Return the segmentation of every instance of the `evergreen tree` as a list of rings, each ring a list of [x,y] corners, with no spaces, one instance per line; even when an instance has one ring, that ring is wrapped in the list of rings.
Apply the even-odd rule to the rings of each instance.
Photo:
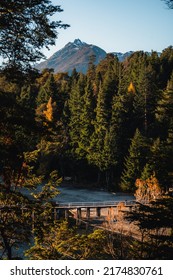
[[[124,163],[125,168],[121,178],[121,187],[123,190],[134,191],[135,189],[135,182],[137,178],[140,178],[141,173],[146,163],[147,151],[147,145],[145,137],[143,136],[142,135],[138,129],[136,129],[136,131],[131,143],[128,156],[125,159],[125,165]]]
[[[139,231],[141,234],[141,239],[136,240],[133,246],[133,251],[136,255],[135,258],[142,259],[170,259],[173,253],[172,229],[173,219],[172,211],[173,209],[173,199],[168,197],[157,199],[146,205],[139,203],[131,212],[127,213],[127,217],[130,222],[134,222],[138,227]]]
[[[83,98],[83,108],[81,108],[80,123],[80,137],[78,143],[78,147],[76,150],[77,155],[78,153],[78,158],[81,158],[86,159],[88,152],[88,150],[90,143],[91,136],[93,132],[94,128],[93,129],[94,112],[94,107],[95,105],[91,81],[88,78],[87,84],[85,88],[85,92]]]
[[[146,61],[145,64],[141,67],[138,82],[138,86],[135,94],[134,95],[134,111],[135,125],[145,132],[145,136],[146,135],[153,129],[153,125],[155,120],[155,112],[158,96],[158,91],[155,83],[156,81],[155,73],[150,64],[147,68],[146,65],[145,67]]]
[[[167,138],[168,134],[168,130],[172,127],[173,119],[173,113],[172,115],[173,109],[173,72],[169,81],[168,81],[166,90],[163,91],[158,102],[158,104],[156,110],[156,118],[158,122],[160,131],[160,137],[164,138],[163,139]]]
[[[52,120],[59,121],[62,119],[62,115],[63,107],[64,106],[62,98],[57,89],[57,85],[53,74],[51,72],[50,74],[44,85],[42,86],[41,87],[38,93],[36,100],[37,104],[36,113],[36,120],[39,122],[44,122],[46,114],[45,113],[48,109],[48,105],[50,110],[52,107]]]
[[[77,82],[78,78],[79,78],[79,74],[76,69],[77,68],[74,68],[71,74],[71,80],[73,85],[74,81]]]
[[[96,69],[95,63],[96,57],[97,56],[93,55],[91,57],[90,55],[88,67],[87,74],[86,74],[88,79],[90,80],[90,81],[92,85],[95,79]]]
[[[149,178],[154,174],[155,174],[154,168],[155,169],[153,165],[152,166],[151,162],[149,163],[147,162],[142,171],[141,176],[141,180],[145,180]]]
[[[21,255],[18,256],[18,247],[20,247],[21,243],[26,244],[30,243],[31,229],[31,221],[30,217],[31,213],[28,209],[23,210],[24,206],[28,205],[28,200],[19,193],[14,193],[14,191],[7,193],[4,189],[4,184],[0,183],[1,190],[0,193],[0,207],[1,211],[0,228],[0,248],[1,252],[0,259],[7,259],[9,260],[21,258]],[[21,208],[17,207],[20,202]]]
[[[118,93],[118,101],[120,109],[120,111],[122,115],[122,124],[123,122],[122,128],[123,134],[122,139],[126,141],[124,147],[128,147],[126,146],[129,145],[129,139],[134,135],[136,128],[134,113],[134,95],[135,95],[133,91],[128,91],[130,84],[131,86],[132,83],[136,93],[135,85],[132,81],[128,81],[128,79],[126,71],[122,71],[122,74],[119,82]]]
[[[100,73],[100,74],[102,78],[103,81],[106,74],[107,71],[112,71],[114,74],[114,78],[115,76],[119,77],[120,72],[120,68],[121,66],[117,58],[114,54],[109,53],[109,54],[106,55],[105,59],[101,60],[99,64],[97,65],[96,69],[96,73]]]
[[[167,147],[166,142],[161,141],[159,138],[157,139],[156,139],[151,147],[151,157],[149,162],[159,181],[162,187],[166,187],[168,180],[167,182],[168,176],[168,166],[169,164]]]
[[[56,94],[54,98],[54,102],[56,102],[56,118],[59,120],[63,120],[63,113],[65,104],[68,100],[69,98],[69,94],[71,89],[72,79],[73,78],[69,77],[67,73],[58,73],[54,75],[54,77],[56,84]]]
[[[94,131],[92,136],[91,137],[91,141],[89,149],[88,158],[89,162],[95,166],[99,168],[100,172],[105,170],[104,149],[104,141],[106,134],[108,124],[107,121],[107,112],[105,106],[105,95],[102,89],[101,84],[97,100],[96,111],[96,117],[94,123]]]
[[[105,108],[107,112],[107,121],[110,122],[111,116],[112,110],[111,112],[112,107],[112,103],[113,97],[117,92],[118,84],[118,79],[115,75],[111,66],[110,65],[105,75],[102,85],[102,91],[104,92],[105,98]]]
[[[167,181],[168,186],[172,187],[173,185],[173,123],[172,125],[168,132],[168,137],[166,142],[167,146],[167,151],[168,155],[167,160],[168,158],[167,165],[168,183]],[[169,192],[169,189],[168,190]]]
[[[109,130],[109,137],[110,141],[109,146],[109,155],[112,168],[112,172],[115,176],[114,179],[117,184],[120,174],[122,171],[123,158],[126,151],[127,140],[126,138],[125,131],[124,127],[125,128],[127,124],[126,121],[127,121],[126,114],[126,104],[125,104],[123,96],[115,95],[113,98],[112,111],[112,115]]]
[[[70,228],[67,222],[65,221],[63,222],[54,224],[54,226],[49,229],[45,229],[42,238],[39,237],[35,238],[35,242],[34,246],[29,249],[26,254],[30,259],[45,260],[45,259],[50,260],[50,259],[57,260],[78,260],[97,259],[110,258],[110,254],[106,252],[105,248],[107,245],[106,235],[104,231],[100,230],[96,230],[88,235],[84,234],[79,234],[75,228]]]
[[[71,151],[72,155],[75,156],[80,159],[80,153],[78,153],[79,144],[80,140],[80,134],[82,127],[81,120],[81,116],[83,111],[84,101],[83,99],[85,91],[86,82],[85,78],[83,74],[80,74],[79,80],[73,84],[72,88],[68,102],[69,108],[70,117],[69,126],[69,132]]]
[[[158,137],[153,143],[154,144],[150,146],[150,151],[148,159],[148,163],[150,170],[150,175],[153,171],[154,172],[163,190],[167,191],[168,186],[172,185],[171,184],[172,176],[172,157],[173,151],[172,146],[172,142],[171,138],[169,138],[165,141],[161,141]]]
[[[39,106],[43,104],[47,103],[50,97],[55,101],[56,97],[56,90],[57,92],[56,84],[53,74],[51,73],[48,78],[44,85],[44,86],[41,87],[38,93],[37,100],[36,98],[37,106]]]
[[[167,82],[170,78],[172,73],[173,65],[173,47],[171,46],[163,50],[160,56],[160,73],[159,82],[160,80],[159,87],[162,91],[163,90],[166,88],[167,84]]]
[[[29,84],[31,85],[26,85],[22,87],[20,95],[18,99],[19,104],[21,104],[21,106],[27,110],[31,110],[32,114],[33,114],[34,111],[36,106],[35,102],[37,91],[37,89],[35,85],[33,84]]]

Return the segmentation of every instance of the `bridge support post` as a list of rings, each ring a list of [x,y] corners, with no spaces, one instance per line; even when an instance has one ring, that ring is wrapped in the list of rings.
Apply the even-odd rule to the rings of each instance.
[[[99,217],[101,216],[101,209],[102,208],[98,207],[96,209],[96,216]]]
[[[54,208],[53,213],[54,217],[54,221],[58,220],[57,219],[57,210],[58,209]]]
[[[86,218],[89,219],[90,217],[90,208],[88,206],[86,209]]]
[[[123,209],[124,211],[126,207],[124,202],[120,202],[117,206],[117,220],[122,220],[124,215],[123,213]]]
[[[81,224],[81,219],[82,213],[81,208],[77,208],[77,215],[76,224],[79,225]]]
[[[60,209],[58,209],[56,210],[57,220],[59,220],[61,215]]]
[[[67,209],[65,209],[65,219],[68,220],[69,216],[69,210]]]
[[[113,207],[109,207],[108,212],[108,218],[109,222],[112,222],[114,218],[114,208]]]

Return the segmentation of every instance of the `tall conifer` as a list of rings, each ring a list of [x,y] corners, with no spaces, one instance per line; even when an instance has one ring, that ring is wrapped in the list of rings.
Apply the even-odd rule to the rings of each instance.
[[[143,135],[142,135],[138,129],[137,128],[134,136],[131,142],[128,155],[125,159],[125,168],[121,178],[121,187],[123,190],[134,191],[135,187],[135,182],[137,178],[140,178],[141,173],[146,163],[147,149],[146,140]]]
[[[70,95],[69,101],[68,101],[70,117],[69,124],[69,128],[70,144],[72,155],[78,157],[76,158],[80,158],[78,151],[80,139],[80,134],[82,127],[81,121],[81,117],[83,110],[84,102],[83,97],[84,99],[85,87],[86,83],[85,76],[81,73],[77,82],[76,80],[72,86],[72,89]]]

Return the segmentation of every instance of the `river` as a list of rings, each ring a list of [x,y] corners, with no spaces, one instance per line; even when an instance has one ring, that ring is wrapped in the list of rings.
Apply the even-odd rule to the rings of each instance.
[[[121,201],[128,200],[126,201],[133,200],[136,198],[134,196],[130,194],[118,193],[110,192],[102,190],[91,189],[75,187],[71,186],[62,186],[58,188],[60,190],[60,194],[55,198],[56,202],[96,202],[103,201],[101,202],[108,201]]]

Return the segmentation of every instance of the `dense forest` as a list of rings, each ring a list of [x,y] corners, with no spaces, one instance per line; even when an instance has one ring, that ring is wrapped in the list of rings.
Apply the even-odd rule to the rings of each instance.
[[[0,53],[5,62],[0,72],[0,216],[0,259],[16,259],[13,249],[20,248],[21,244],[29,244],[32,236],[32,246],[24,256],[31,259],[166,259],[171,258],[173,249],[172,236],[172,197],[162,195],[168,194],[173,184],[173,47],[168,47],[160,54],[154,51],[150,54],[142,51],[135,52],[123,62],[119,62],[116,56],[110,54],[96,66],[95,57],[91,57],[86,75],[79,73],[74,69],[73,73],[54,73],[52,69],[46,69],[40,73],[32,68],[30,64],[42,58],[42,54],[39,50],[44,46],[53,44],[56,37],[55,29],[69,27],[60,21],[50,23],[47,17],[61,10],[60,6],[52,6],[50,1],[16,1],[16,5],[5,0],[0,3],[1,32]],[[73,227],[74,221],[57,221],[54,216],[54,205],[52,199],[59,194],[58,185],[65,184],[68,177],[70,185],[117,191],[135,193],[137,198],[146,199],[147,203],[137,205],[134,212],[128,213],[126,220],[138,223],[141,239],[132,237],[131,233],[119,232],[114,233],[112,229],[106,230],[94,229],[84,234],[81,229]],[[22,188],[29,189],[29,197],[22,192]],[[43,186],[39,192],[34,191],[38,185]],[[122,217],[120,222],[125,223]]]
[[[70,184],[102,188],[117,191],[135,192],[142,181],[149,190],[149,185],[158,185],[165,194],[172,185],[173,169],[173,48],[169,47],[162,52],[160,56],[155,52],[148,54],[141,51],[133,54],[121,64],[114,55],[110,54],[97,66],[94,65],[94,56],[90,61],[87,74],[78,73],[74,70],[71,76],[66,73],[54,74],[51,69],[46,69],[31,80],[23,80],[18,83],[9,80],[2,74],[0,78],[1,126],[0,152],[1,166],[1,202],[6,205],[15,205],[19,203],[29,207],[24,216],[16,210],[12,210],[12,215],[3,208],[3,218],[2,231],[8,258],[12,257],[12,247],[22,240],[26,243],[29,238],[32,221],[29,219],[32,207],[31,202],[18,191],[23,187],[27,187],[32,191],[39,183],[44,185],[42,191],[34,195],[35,202],[34,209],[37,208],[37,219],[35,227],[36,243],[28,252],[29,257],[38,259],[61,258],[154,258],[158,256],[158,251],[162,250],[162,258],[169,258],[172,253],[167,251],[171,243],[169,238],[163,250],[158,246],[151,254],[150,249],[153,244],[153,238],[148,250],[127,237],[113,236],[112,246],[116,247],[116,253],[107,252],[111,238],[103,231],[97,230],[84,237],[68,227],[66,223],[56,225],[52,220],[52,206],[49,199],[58,194],[57,186],[65,181],[66,176],[71,178]],[[168,227],[172,220],[172,202],[165,200],[159,203],[159,209],[165,209],[159,218],[153,211],[158,211],[157,205],[144,209],[138,209],[139,216],[131,219],[137,219],[145,229],[151,230],[150,222],[143,225],[144,221],[140,221],[141,213],[151,212],[153,219],[161,219],[160,223]],[[58,249],[48,254],[44,247],[51,248],[56,230],[57,234],[56,239],[57,245],[63,237],[65,246],[59,245]],[[72,246],[70,256],[65,254],[67,242]],[[131,251],[127,254],[123,242],[128,246],[132,246],[135,253]],[[103,252],[97,241],[105,243]],[[75,251],[74,246],[81,247],[81,252]],[[51,233],[47,223],[47,215],[51,228]],[[87,255],[85,257],[85,250],[89,250]],[[141,255],[137,254],[138,249]],[[152,188],[151,193],[155,193]],[[95,249],[91,250],[90,246]]]
[[[173,184],[173,148],[173,118],[172,114],[173,106],[173,48],[169,47],[162,52],[160,56],[155,52],[148,54],[141,51],[133,54],[121,64],[114,55],[110,54],[97,66],[94,65],[94,57],[91,57],[87,74],[78,73],[74,70],[71,76],[66,73],[54,74],[51,69],[46,69],[32,81],[21,81],[20,85],[9,81],[2,75],[0,81],[2,110],[1,111],[2,128],[1,143],[1,158],[9,160],[3,168],[14,175],[13,167],[8,165],[14,162],[15,168],[21,169],[21,161],[27,169],[26,156],[28,152],[38,155],[34,167],[38,176],[46,176],[56,170],[61,178],[71,177],[72,183],[85,184],[102,188],[132,192],[135,190],[135,181],[140,178],[146,179],[155,174],[164,192]]]

